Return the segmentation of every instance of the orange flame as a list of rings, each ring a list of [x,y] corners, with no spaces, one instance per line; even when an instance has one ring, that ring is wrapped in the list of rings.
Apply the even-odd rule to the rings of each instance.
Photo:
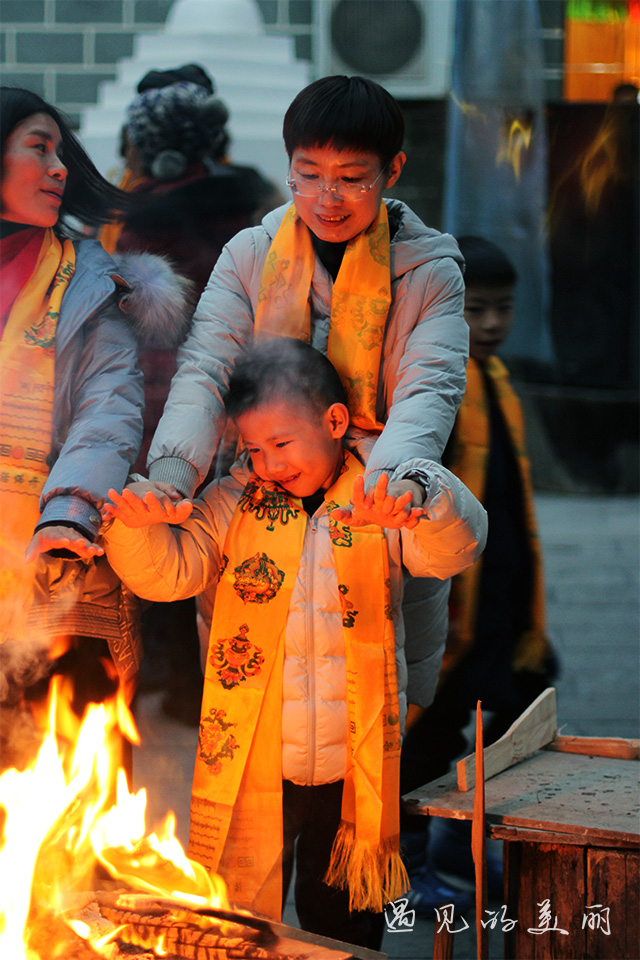
[[[89,707],[70,745],[74,717],[61,696],[61,684],[54,678],[48,709],[48,729],[35,762],[26,771],[6,770],[0,777],[0,819],[4,816],[0,845],[0,956],[18,960],[39,960],[37,951],[30,946],[30,917],[34,911],[63,918],[78,936],[89,940],[94,951],[106,958],[117,929],[92,934],[86,923],[66,916],[70,892],[90,888],[96,862],[105,865],[112,875],[132,888],[178,899],[187,906],[229,907],[222,878],[210,875],[202,865],[188,859],[175,834],[175,817],[170,812],[155,833],[145,832],[146,790],[130,794],[123,769],[114,770],[114,735],[124,729],[134,742],[140,742],[134,721],[122,697]],[[144,944],[159,956],[167,956],[161,933],[154,944]],[[48,956],[63,956],[52,949]],[[116,803],[112,797],[117,782]]]

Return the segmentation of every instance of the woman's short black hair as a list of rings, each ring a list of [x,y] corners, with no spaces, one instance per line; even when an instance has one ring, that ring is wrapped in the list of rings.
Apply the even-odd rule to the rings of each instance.
[[[386,89],[374,81],[365,77],[336,75],[322,78],[310,84],[295,97],[285,114],[283,132],[286,149],[290,159],[295,148],[331,145],[337,150],[354,149],[369,152],[378,155],[384,168],[402,148],[405,128],[404,117],[396,101]]]
[[[270,338],[255,345],[240,356],[235,365],[231,375],[225,405],[228,416],[235,418],[262,405],[282,400],[291,401],[298,406],[305,404],[320,417],[334,403],[347,404],[346,395],[339,375],[327,357],[303,341],[292,338]]]
[[[98,171],[78,139],[71,130],[68,121],[58,110],[35,93],[27,89],[1,86],[0,91],[0,138],[3,158],[7,138],[20,123],[36,113],[44,113],[51,117],[59,127],[62,140],[63,161],[68,171],[63,199],[59,213],[59,221],[68,216],[76,217],[83,223],[96,226],[110,221],[130,205],[127,195],[108,182]]]
[[[467,287],[472,285],[505,286],[515,284],[518,278],[516,269],[511,261],[501,248],[494,243],[479,236],[467,235],[455,238],[465,261],[464,279]]]

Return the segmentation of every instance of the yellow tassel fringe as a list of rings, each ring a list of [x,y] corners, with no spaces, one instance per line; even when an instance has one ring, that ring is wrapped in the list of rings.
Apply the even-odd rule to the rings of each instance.
[[[349,910],[368,910],[381,913],[387,903],[394,901],[409,890],[410,886],[408,875],[399,853],[399,836],[382,841],[376,848],[355,839],[355,825],[342,821],[333,845],[329,868],[324,879],[328,885],[341,889],[349,889]]]

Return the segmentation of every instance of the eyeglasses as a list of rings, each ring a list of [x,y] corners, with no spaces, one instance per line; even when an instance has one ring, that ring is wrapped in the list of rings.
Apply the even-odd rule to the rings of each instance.
[[[328,191],[333,192],[337,199],[360,200],[371,190],[388,168],[385,166],[371,183],[365,184],[359,181],[345,178],[335,181],[333,185],[328,185],[314,174],[299,177],[287,178],[286,182],[294,195],[305,197],[317,197]]]

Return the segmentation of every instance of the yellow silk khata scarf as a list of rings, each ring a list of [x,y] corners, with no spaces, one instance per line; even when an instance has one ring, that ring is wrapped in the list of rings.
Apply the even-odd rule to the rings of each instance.
[[[520,403],[509,382],[508,370],[498,358],[493,356],[486,362],[485,371],[491,382],[512,443],[522,485],[525,520],[532,560],[532,587],[531,628],[520,637],[514,648],[513,670],[540,670],[550,650],[546,637],[544,605],[544,588],[541,553],[535,517],[530,463],[525,448],[524,423]],[[482,371],[476,360],[470,358],[467,367],[467,385],[456,419],[450,443],[447,449],[446,464],[482,503],[485,493],[490,441],[489,403],[484,384]],[[457,623],[456,638],[454,644],[448,643],[443,660],[440,683],[472,646],[482,566],[482,556],[475,564],[453,579],[451,594],[452,613]]]
[[[376,404],[382,345],[391,296],[389,227],[386,206],[382,201],[376,218],[367,229],[348,242],[332,292],[330,329],[327,354],[340,376],[347,394],[352,423],[365,430],[380,432],[384,426],[376,419]],[[316,258],[309,230],[292,205],[287,211],[270,247],[263,269],[255,317],[255,335],[287,336],[310,341],[309,291]]]
[[[55,357],[54,345],[61,302],[75,268],[75,252],[71,240],[60,242],[51,229],[46,229],[33,273],[13,303],[0,343],[0,599],[3,611],[0,639],[15,635],[23,623],[30,594],[33,571],[25,565],[24,554],[39,516],[39,498],[49,472],[46,460],[51,446]]]
[[[285,630],[293,586],[298,572],[307,520],[302,504],[273,483],[264,483],[253,475],[241,495],[225,540],[222,572],[216,595],[206,670],[191,804],[190,855],[227,880],[230,900],[278,919],[281,915],[282,799],[282,679]],[[351,908],[380,911],[409,888],[399,853],[399,789],[400,733],[393,624],[391,616],[387,546],[382,529],[373,525],[354,529],[329,519],[342,608],[347,668],[349,745],[342,805],[342,821],[334,846],[326,883],[349,890]],[[355,476],[363,472],[359,462],[347,452],[343,472],[324,497],[328,512],[349,502]]]

